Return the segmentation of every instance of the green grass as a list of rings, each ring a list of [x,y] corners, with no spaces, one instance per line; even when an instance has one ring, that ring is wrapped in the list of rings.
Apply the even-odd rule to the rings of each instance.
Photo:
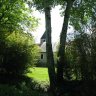
[[[47,82],[49,81],[48,72],[47,68],[35,67],[36,68],[32,68],[28,69],[30,70],[30,73],[27,73],[27,76],[31,78],[34,78],[32,79],[38,82],[44,82],[42,81]]]

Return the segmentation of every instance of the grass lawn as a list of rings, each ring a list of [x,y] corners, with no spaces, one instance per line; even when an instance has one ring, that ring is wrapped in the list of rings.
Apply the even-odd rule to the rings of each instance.
[[[27,73],[27,76],[34,79],[35,81],[40,82],[48,82],[49,80],[48,76],[48,72],[47,68],[37,67],[32,68],[28,69],[30,70],[30,73]]]

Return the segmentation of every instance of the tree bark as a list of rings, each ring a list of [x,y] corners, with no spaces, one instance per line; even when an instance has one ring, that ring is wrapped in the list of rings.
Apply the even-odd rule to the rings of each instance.
[[[63,79],[63,72],[65,67],[66,69],[66,65],[65,52],[65,47],[67,34],[68,24],[70,13],[71,8],[73,4],[73,1],[71,0],[66,0],[67,3],[65,13],[63,24],[62,30],[60,36],[60,44],[58,54],[58,58],[57,65],[58,63],[57,68],[57,83],[60,84],[62,83]]]
[[[56,93],[55,94],[56,84],[56,78],[55,71],[54,60],[52,48],[51,37],[51,13],[50,12],[51,8],[48,6],[46,6],[45,9],[45,14],[46,28],[46,46],[47,60],[48,71],[50,83],[50,89],[53,94],[53,96],[57,96],[55,95]]]

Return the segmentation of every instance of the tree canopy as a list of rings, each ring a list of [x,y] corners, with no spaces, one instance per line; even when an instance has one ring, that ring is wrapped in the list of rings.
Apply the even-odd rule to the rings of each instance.
[[[34,31],[34,27],[35,29],[38,23],[38,19],[35,18],[32,13],[32,9],[31,11],[27,4],[24,0],[1,0],[0,3],[0,32],[3,32],[1,31],[5,32],[5,31],[9,32],[13,32],[15,30],[23,30],[27,29],[32,31],[33,29]]]

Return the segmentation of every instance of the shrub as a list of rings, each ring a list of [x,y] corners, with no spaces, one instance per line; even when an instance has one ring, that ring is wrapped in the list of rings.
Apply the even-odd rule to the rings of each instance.
[[[34,43],[33,38],[30,34],[22,33],[17,32],[16,34],[15,32],[13,33],[4,40],[3,39],[2,45],[0,49],[1,49],[0,52],[0,73],[4,73],[17,75],[21,75],[25,73],[27,71],[28,67],[33,66],[34,62],[35,64],[38,56],[37,51],[38,53],[38,49],[37,47]]]
[[[15,86],[4,85],[0,85],[0,96],[45,96],[43,92],[38,91],[34,90],[32,90],[29,88],[24,84],[22,84],[20,88],[18,88]]]

